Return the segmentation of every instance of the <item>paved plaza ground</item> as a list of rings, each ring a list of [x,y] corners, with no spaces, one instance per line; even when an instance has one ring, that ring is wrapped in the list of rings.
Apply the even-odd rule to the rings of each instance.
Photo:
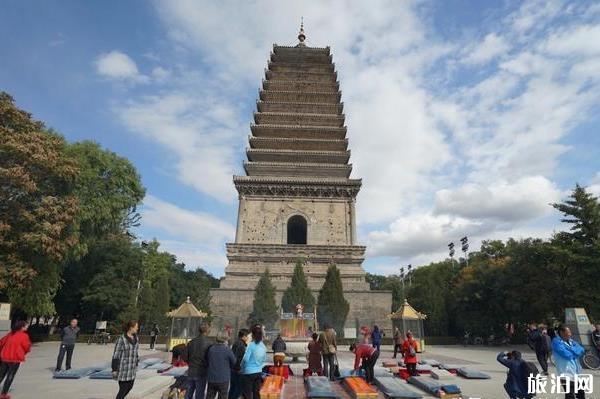
[[[76,380],[58,380],[51,378],[58,349],[58,342],[48,342],[35,345],[25,364],[23,364],[16,378],[11,392],[14,399],[46,398],[51,399],[106,399],[115,397],[117,390],[117,382],[110,380],[91,380],[87,378]],[[505,380],[506,369],[496,361],[496,353],[510,348],[489,347],[429,346],[423,357],[449,363],[468,365],[473,368],[491,375],[492,380],[468,380],[456,377],[454,382],[460,386],[466,398],[500,399],[505,397],[502,386]],[[139,398],[158,399],[171,382],[172,378],[158,375],[152,370],[142,370],[138,374],[133,391],[127,398],[134,399]],[[96,365],[109,362],[112,354],[112,346],[78,344],[75,349],[73,364],[74,368]],[[305,394],[300,371],[306,366],[301,357],[300,362],[289,364],[297,377],[291,379],[286,384],[284,391],[284,399],[304,398]],[[344,348],[339,354],[340,367],[343,370],[352,368],[353,355]],[[163,351],[151,352],[145,344],[140,350],[141,357],[161,357],[168,358],[168,353]],[[587,397],[600,399],[600,372],[594,372],[594,387],[599,393]],[[535,355],[527,348],[521,347],[511,348],[523,351],[526,360],[535,361]],[[382,347],[382,353],[379,363],[392,357],[391,347]],[[335,387],[342,399],[350,398],[337,382]],[[541,395],[540,398],[562,398],[562,395]],[[424,394],[424,399],[433,397]],[[378,369],[383,370],[379,365]]]

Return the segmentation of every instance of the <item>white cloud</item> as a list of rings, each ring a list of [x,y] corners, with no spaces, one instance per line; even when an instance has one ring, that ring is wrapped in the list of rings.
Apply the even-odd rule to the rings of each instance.
[[[223,242],[233,240],[235,231],[233,226],[209,213],[184,209],[179,207],[172,203],[160,199],[151,195],[146,195],[142,211],[143,224],[145,231],[158,231],[161,235],[160,239],[161,249],[177,255],[178,260],[184,262],[189,267],[202,267],[216,274],[220,274],[226,262]],[[153,238],[148,235],[147,239]]]
[[[155,67],[152,71],[152,77],[158,81],[162,81],[166,79],[170,76],[170,72],[167,70],[159,66],[160,67]]]
[[[153,196],[149,195],[144,198],[143,220],[146,226],[156,228],[161,228],[172,235],[184,238],[189,241],[193,241],[201,243],[214,244],[220,243],[224,239],[232,239],[235,231],[234,227],[209,213],[187,210]]]
[[[440,37],[421,2],[333,2],[285,3],[276,1],[201,3],[186,0],[155,3],[175,50],[175,59],[162,55],[151,58],[162,63],[148,75],[162,84],[154,95],[139,98],[114,107],[127,128],[164,146],[166,163],[172,165],[170,172],[181,182],[207,195],[232,205],[235,194],[230,175],[240,171],[252,105],[272,43],[295,45],[296,22],[304,14],[309,46],[331,46],[343,92],[355,177],[363,179],[363,188],[358,198],[358,216],[371,256],[388,256],[425,262],[442,256],[449,237],[472,235],[474,244],[485,238],[505,238],[515,234],[549,234],[556,225],[545,221],[559,192],[556,176],[561,157],[572,150],[567,139],[573,128],[595,116],[593,109],[600,99],[599,59],[597,31],[582,7],[569,7],[562,1],[525,1],[516,11],[478,29],[482,40],[466,34],[452,38]],[[179,246],[179,250],[191,255],[191,247]]]
[[[551,54],[556,55],[600,55],[600,24],[595,25],[589,25],[577,26],[551,35],[544,43],[544,49]]]
[[[242,147],[244,135],[238,134],[243,130],[228,103],[218,103],[216,97],[200,95],[192,97],[186,94],[177,94],[173,93],[163,96],[153,96],[145,97],[138,101],[120,105],[116,111],[125,125],[134,132],[157,142],[169,150],[176,159],[171,172],[182,182],[193,187],[199,191],[225,202],[231,202],[235,197],[231,177],[238,160],[232,159],[236,146]]]
[[[468,64],[480,65],[488,62],[495,58],[504,54],[510,49],[510,47],[503,37],[499,36],[494,33],[487,34],[483,41],[475,46],[466,56],[463,61]]]
[[[561,194],[559,190],[551,181],[541,175],[522,178],[512,183],[500,182],[489,186],[471,183],[452,190],[446,189],[436,192],[434,213],[445,214],[472,219],[492,219],[502,222],[520,222],[538,218],[552,212],[549,203],[559,201]]]
[[[140,82],[147,81],[147,77],[140,74],[136,63],[126,54],[117,50],[113,50],[113,51],[99,55],[95,61],[95,65],[97,73],[106,78],[117,80],[128,80]]]

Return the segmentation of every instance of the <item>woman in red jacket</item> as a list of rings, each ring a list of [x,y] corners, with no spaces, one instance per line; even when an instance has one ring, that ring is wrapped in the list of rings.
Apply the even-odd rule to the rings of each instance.
[[[21,363],[25,361],[25,356],[30,350],[31,346],[31,342],[27,333],[28,323],[24,321],[17,321],[10,332],[0,340],[0,384],[4,379],[4,385],[0,395],[0,399],[10,399],[8,392],[18,369]]]
[[[406,336],[407,338],[402,345],[402,353],[404,357],[404,362],[406,366],[407,370],[411,376],[417,376],[416,368],[417,364],[417,353],[418,345],[416,341],[413,337],[411,332],[407,332]]]

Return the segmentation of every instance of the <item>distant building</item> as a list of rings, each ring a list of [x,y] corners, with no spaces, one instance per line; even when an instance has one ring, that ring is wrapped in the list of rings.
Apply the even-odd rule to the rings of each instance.
[[[227,257],[229,262],[219,288],[211,290],[211,308],[217,324],[243,325],[252,309],[253,293],[261,273],[268,267],[277,290],[279,304],[284,290],[289,286],[296,260],[305,260],[304,270],[316,300],[329,265],[334,262],[340,270],[346,299],[351,305],[345,327],[353,329],[365,324],[377,324],[389,328],[392,298],[390,291],[370,291],[362,265],[366,247],[357,244],[355,214],[355,201],[361,186],[361,179],[350,179],[352,168],[339,86],[329,47],[319,48],[305,46],[303,28],[296,47],[274,45],[252,125],[244,176],[234,176],[233,180],[240,197],[235,242],[227,244]]]

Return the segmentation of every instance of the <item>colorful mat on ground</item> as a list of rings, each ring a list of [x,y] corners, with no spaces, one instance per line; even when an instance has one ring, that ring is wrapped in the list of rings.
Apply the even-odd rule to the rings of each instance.
[[[440,364],[440,362],[434,359],[421,359],[420,363],[423,364],[427,364],[433,367],[438,367]]]
[[[263,373],[265,373],[269,375],[275,375],[283,377],[286,380],[288,380],[290,375],[293,375],[293,371],[291,369],[289,365],[277,366],[272,365],[268,365],[268,366],[263,367]]]
[[[174,367],[164,372],[160,373],[161,375],[166,376],[171,376],[176,377],[184,375],[187,371],[188,367],[186,366],[184,367]]]
[[[310,398],[337,398],[338,396],[333,390],[331,383],[327,377],[321,376],[310,376],[306,378],[307,395],[306,396]]]
[[[455,375],[451,373],[447,370],[442,369],[438,369],[436,370],[432,370],[431,373],[431,377],[437,380],[450,380],[455,378]]]
[[[433,368],[431,365],[427,364],[417,364],[416,369],[419,374],[430,374]]]
[[[464,365],[443,363],[439,365],[439,368],[442,369],[448,370],[448,371],[456,373],[458,369],[465,367],[467,367]]]
[[[87,367],[76,369],[67,370],[56,372],[54,373],[53,378],[58,379],[77,379],[91,375],[95,372],[103,370],[105,366],[99,367],[101,368],[95,367]]]
[[[428,377],[410,377],[408,380],[409,383],[428,393],[437,397],[450,398],[460,398],[460,388],[453,384],[445,384],[439,381],[432,379]]]
[[[270,375],[264,379],[263,384],[260,390],[260,399],[279,399],[281,396],[283,390],[284,378],[280,376]]]
[[[435,396],[439,396],[442,385],[441,383],[428,377],[413,377],[408,378],[408,383],[426,392]]]
[[[489,379],[492,377],[491,376],[485,373],[475,370],[464,367],[462,367],[457,370],[459,375],[463,376],[464,378],[471,379]]]
[[[346,388],[350,395],[354,399],[373,399],[377,398],[378,394],[377,390],[371,386],[370,386],[362,377],[348,377],[343,380],[344,387]]]
[[[387,360],[389,361],[383,361],[382,363],[383,367],[398,367],[399,365],[397,361],[391,361]]]
[[[95,372],[88,377],[91,379],[113,379],[112,374],[112,370],[111,368],[107,368],[100,371]]]
[[[147,358],[139,361],[138,366],[139,369],[144,369],[155,364],[157,364],[163,362],[163,359],[161,358]]]
[[[404,381],[394,377],[376,377],[375,381],[378,388],[385,396],[391,399],[419,399],[423,397],[422,395],[410,389]]]
[[[164,370],[172,366],[171,365],[171,364],[164,362],[161,361],[161,362],[149,365],[143,369],[150,370]]]

